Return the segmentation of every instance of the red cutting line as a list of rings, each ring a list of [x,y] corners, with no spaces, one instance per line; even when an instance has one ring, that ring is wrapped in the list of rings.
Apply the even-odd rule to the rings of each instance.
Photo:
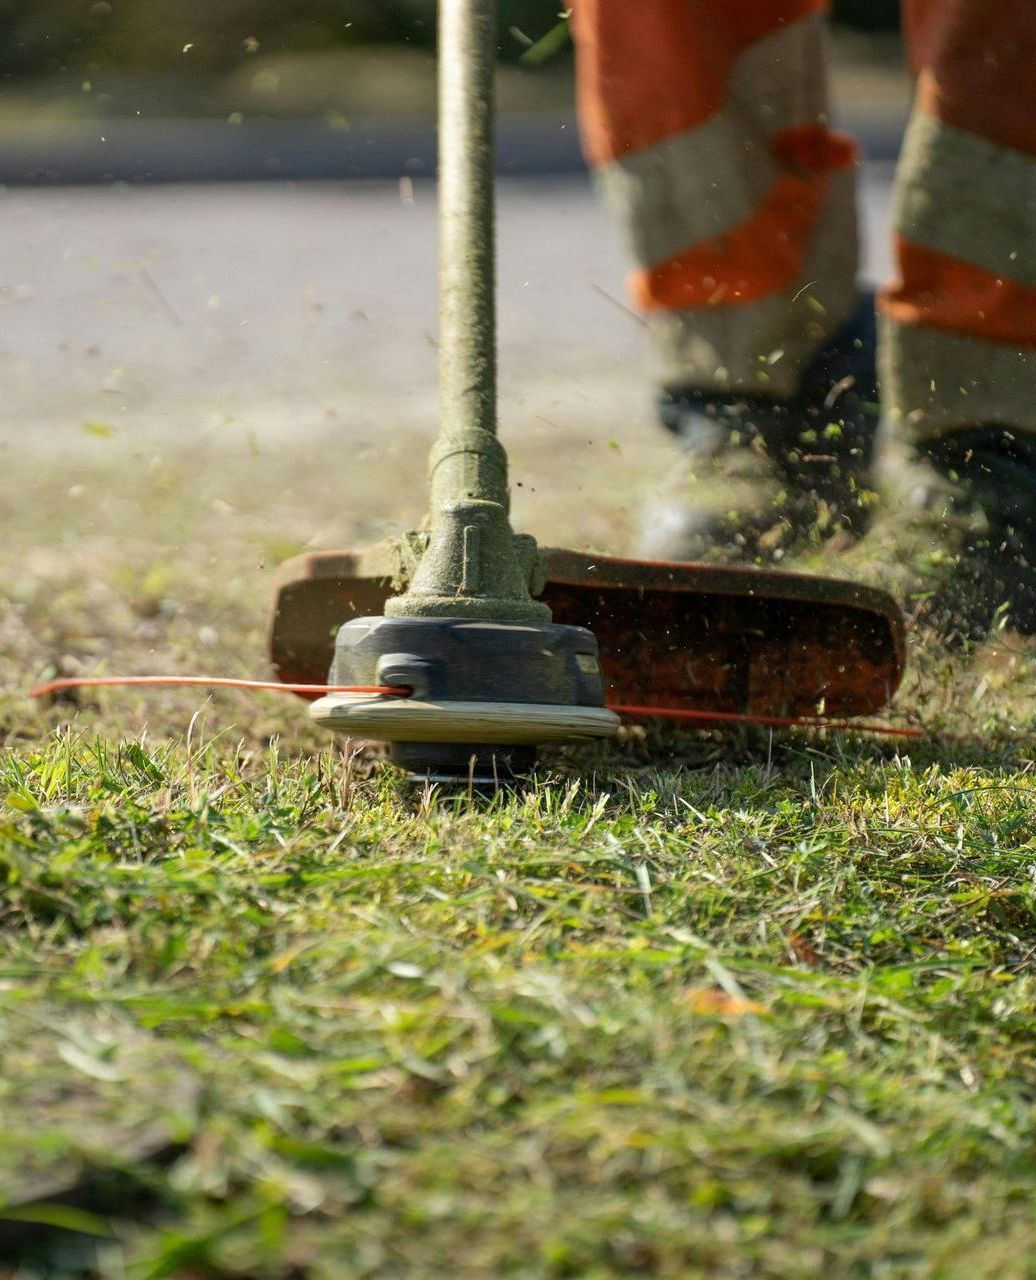
[[[297,694],[354,693],[406,696],[411,692],[408,688],[384,686],[335,686],[308,684],[292,684],[275,681],[263,681],[217,677],[193,676],[123,676],[119,677],[60,678],[52,680],[29,690],[29,696],[34,698],[78,687],[102,687],[131,685],[142,686],[191,686],[283,691]]]
[[[409,688],[401,686],[338,686],[288,683],[216,677],[174,676],[71,677],[54,679],[29,690],[29,696],[36,698],[74,688],[124,686],[188,686],[280,691],[301,694],[353,693],[405,697],[412,693]],[[704,724],[727,723],[771,727],[825,729],[843,732],[859,732],[911,739],[921,739],[928,736],[923,730],[861,721],[825,719],[821,717],[784,717],[662,707],[617,705],[609,704],[608,709],[620,715],[635,718],[657,718]]]

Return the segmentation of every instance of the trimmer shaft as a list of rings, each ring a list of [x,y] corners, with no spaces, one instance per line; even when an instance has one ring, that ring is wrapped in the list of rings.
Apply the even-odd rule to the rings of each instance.
[[[337,685],[407,686],[410,697],[331,694],[312,705],[316,722],[355,737],[391,742],[393,758],[415,777],[493,783],[531,768],[538,743],[613,736],[619,718],[606,710],[596,642],[587,629],[552,624],[550,609],[529,592],[539,562],[534,541],[511,530],[506,454],[496,435],[496,383],[493,92],[496,23],[494,0],[439,0],[440,430],[431,455],[428,530],[405,541],[399,568],[407,590],[385,602],[385,617],[355,619],[340,630],[330,680]]]

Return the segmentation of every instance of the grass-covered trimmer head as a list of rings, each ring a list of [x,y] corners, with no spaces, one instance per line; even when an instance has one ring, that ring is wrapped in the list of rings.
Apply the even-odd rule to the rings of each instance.
[[[785,715],[866,714],[882,706],[900,682],[903,656],[902,627],[896,606],[886,596],[847,584],[780,574],[615,560],[550,549],[544,551],[509,527],[507,457],[496,435],[496,380],[492,112],[495,20],[493,0],[439,0],[440,288],[440,431],[431,455],[428,529],[366,552],[305,556],[285,567],[275,609],[270,649],[279,678],[285,682],[406,688],[408,696],[338,692],[322,697],[310,708],[317,723],[355,738],[389,742],[393,758],[415,777],[493,782],[530,768],[537,744],[613,736],[620,720],[605,704]]]

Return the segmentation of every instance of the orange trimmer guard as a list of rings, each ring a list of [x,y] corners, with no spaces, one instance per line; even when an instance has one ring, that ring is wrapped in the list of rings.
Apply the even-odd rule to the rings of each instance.
[[[545,581],[540,596],[551,608],[555,622],[590,627],[598,641],[609,704],[791,717],[872,715],[888,703],[902,680],[905,658],[904,622],[895,600],[879,590],[843,581],[784,572],[689,563],[637,561],[555,548],[540,548]],[[393,553],[386,545],[359,552],[317,552],[294,558],[281,567],[270,635],[270,653],[277,677],[285,683],[319,683],[328,677],[338,627],[355,617],[381,614],[392,591]]]

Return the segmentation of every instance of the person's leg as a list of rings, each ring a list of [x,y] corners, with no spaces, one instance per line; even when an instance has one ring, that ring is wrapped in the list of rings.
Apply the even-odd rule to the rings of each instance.
[[[862,401],[873,400],[873,339],[865,306],[859,332],[844,332],[858,311],[854,143],[828,127],[823,20],[827,0],[637,0],[574,0],[573,15],[580,114],[586,155],[628,238],[635,266],[631,282],[634,299],[650,321],[661,358],[661,419],[687,442],[696,471],[703,444],[739,477],[718,496],[720,507],[750,506],[766,487],[757,485],[760,447],[779,463],[750,538],[741,537],[741,555],[756,556],[785,516],[772,508],[772,498],[791,487],[830,495],[832,478],[844,484],[850,468],[835,463],[832,425],[851,417],[843,444],[859,442]],[[700,509],[688,514],[686,554],[705,554],[725,537],[708,511],[707,485],[695,488]],[[869,440],[853,454],[869,453]]]
[[[575,0],[573,11],[580,112],[586,152],[609,202],[626,230],[636,267],[631,282],[634,299],[652,321],[662,349],[664,380],[668,385],[793,395],[804,366],[820,344],[846,320],[856,304],[855,150],[850,139],[829,130],[822,26],[824,0],[637,0]]]
[[[899,277],[881,298],[888,340],[883,371],[889,409],[895,422],[914,441],[929,440],[977,423],[998,423],[1036,434],[1036,3],[1028,0],[906,0],[907,35],[918,84],[915,108],[900,163],[894,220]]]
[[[986,607],[1005,601],[1012,606],[1015,622],[1027,631],[1036,628],[1036,305],[1036,2],[1021,0],[906,0],[907,35],[918,84],[915,107],[900,163],[894,219],[899,275],[883,296],[883,394],[894,428],[942,473],[963,486],[964,499],[979,505],[987,523],[986,535],[970,548],[972,584],[978,596],[973,630],[980,630]]]

